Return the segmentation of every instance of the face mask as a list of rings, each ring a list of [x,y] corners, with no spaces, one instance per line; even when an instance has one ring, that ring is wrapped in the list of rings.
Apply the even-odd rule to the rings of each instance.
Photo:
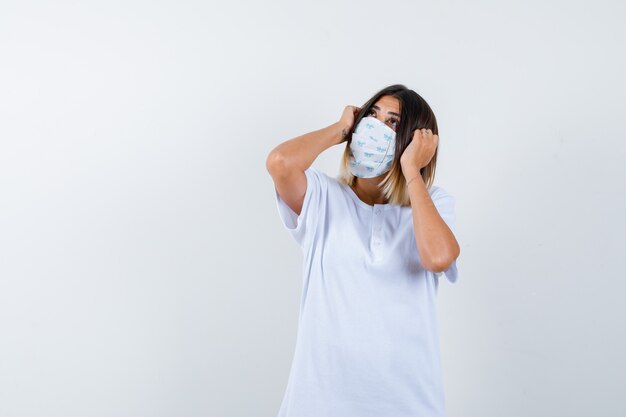
[[[349,161],[350,171],[354,176],[364,178],[372,178],[383,174],[390,171],[394,156],[396,132],[384,123],[374,117],[369,116],[361,119],[352,136],[350,147],[352,154]]]

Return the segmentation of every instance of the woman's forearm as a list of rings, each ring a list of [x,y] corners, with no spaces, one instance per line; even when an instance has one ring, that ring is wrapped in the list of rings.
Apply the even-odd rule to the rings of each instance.
[[[417,168],[411,178],[416,177],[408,187],[412,210],[412,214],[415,237],[423,268],[439,273],[446,270],[455,259],[459,256],[460,250],[457,240],[448,226],[439,214],[431,198],[418,169]]]
[[[274,148],[268,155],[267,160],[267,165],[279,163],[288,169],[295,169],[300,171],[304,171],[309,168],[318,156],[327,149],[344,141],[348,130],[339,121],[324,128],[307,133],[281,143]]]

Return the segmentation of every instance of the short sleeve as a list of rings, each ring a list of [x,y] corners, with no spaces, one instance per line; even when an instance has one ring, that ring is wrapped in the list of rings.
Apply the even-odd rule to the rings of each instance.
[[[322,214],[326,199],[327,181],[325,174],[310,166],[305,172],[307,183],[306,190],[301,211],[299,216],[292,210],[280,196],[274,186],[275,198],[280,219],[287,231],[303,249],[309,246],[319,221],[319,218]]]
[[[456,229],[455,198],[441,187],[433,186],[433,190],[431,196],[432,200],[440,215],[456,237]],[[436,277],[440,277],[444,273],[449,282],[453,283],[457,282],[458,278],[457,257],[451,264],[448,269],[442,272],[438,272],[434,273]]]

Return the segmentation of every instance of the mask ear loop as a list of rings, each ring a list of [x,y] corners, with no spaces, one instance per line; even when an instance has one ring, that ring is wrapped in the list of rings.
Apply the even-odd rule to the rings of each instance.
[[[387,149],[384,156],[383,155],[383,160],[381,162],[379,166],[383,164],[385,162],[384,159],[388,154],[391,146],[392,141],[395,142],[395,137],[391,138],[387,147]],[[394,149],[395,151],[395,147],[394,145]],[[394,144],[395,146],[395,143]]]

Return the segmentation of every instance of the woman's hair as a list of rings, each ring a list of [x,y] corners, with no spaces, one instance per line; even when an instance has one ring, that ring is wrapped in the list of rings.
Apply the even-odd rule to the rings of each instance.
[[[352,152],[350,146],[352,134],[362,118],[368,114],[371,108],[382,96],[391,96],[397,98],[400,103],[400,121],[396,128],[395,151],[393,162],[391,168],[379,184],[382,188],[384,196],[390,203],[409,207],[410,201],[405,179],[401,168],[400,157],[413,138],[413,132],[417,129],[431,129],[433,133],[438,135],[438,129],[435,116],[431,108],[420,95],[401,84],[394,84],[379,91],[365,103],[355,117],[355,121],[347,136],[346,146],[343,154],[337,179],[350,187],[355,184],[356,178],[349,169],[349,163]],[[434,179],[438,149],[438,145],[431,161],[419,170],[428,190],[431,186]]]

